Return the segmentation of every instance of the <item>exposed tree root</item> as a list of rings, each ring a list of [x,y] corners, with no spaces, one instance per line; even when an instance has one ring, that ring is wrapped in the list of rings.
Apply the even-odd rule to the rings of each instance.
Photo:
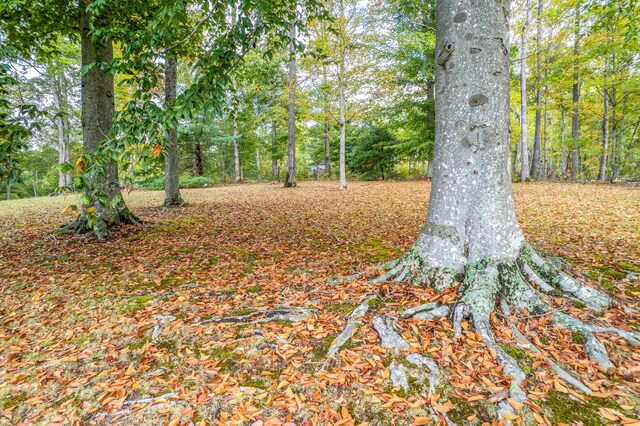
[[[367,298],[358,306],[353,311],[348,319],[343,331],[333,340],[328,351],[328,356],[334,356],[348,340],[350,340],[359,323],[361,322],[357,321],[369,311],[369,302],[378,297],[374,295]]]
[[[93,416],[92,419],[99,419],[104,418],[111,419],[108,421],[119,421],[115,419],[122,416],[127,416],[134,413],[134,408],[130,407],[149,405],[145,408],[140,409],[149,409],[160,404],[176,403],[172,399],[178,398],[178,393],[172,392],[155,397],[126,401],[123,403],[123,407],[127,407],[110,414],[106,413],[100,413]]]
[[[213,317],[193,324],[192,326],[197,326],[212,323],[239,322],[239,323],[252,324],[280,321],[297,322],[305,318],[310,314],[309,310],[302,308],[283,309],[285,308],[265,311],[257,311],[244,315],[220,317]],[[262,317],[254,320],[250,320],[257,317]]]
[[[392,349],[396,354],[401,351],[407,351],[411,345],[395,330],[396,319],[389,316],[383,316],[381,317],[375,317],[373,321],[373,326],[380,337],[382,347]]]
[[[58,234],[86,234],[91,233],[99,239],[106,238],[109,234],[110,230],[119,225],[127,224],[134,225],[143,224],[142,220],[136,216],[127,208],[123,208],[118,210],[116,217],[109,220],[105,220],[97,217],[91,222],[84,215],[59,227],[57,231]]]
[[[518,340],[522,341],[529,345],[529,349],[535,353],[543,355],[545,360],[556,373],[565,381],[584,393],[588,395],[592,393],[591,389],[559,366],[532,343],[520,331],[514,323],[510,321],[511,330]],[[510,318],[510,310],[508,305],[503,299],[501,302],[503,312],[506,317]]]
[[[582,283],[566,274],[553,264],[542,257],[530,245],[525,245],[522,250],[519,259],[527,276],[544,292],[549,293],[555,290],[559,290],[565,294],[570,296],[586,304],[586,306],[597,311],[610,306],[613,302],[611,298],[599,291]]]
[[[527,343],[530,350],[543,356],[546,362],[556,374],[566,382],[585,394],[591,394],[592,390],[531,343],[515,324],[510,307],[515,311],[524,311],[536,316],[549,316],[555,326],[582,334],[585,340],[584,347],[589,358],[607,371],[614,366],[603,343],[597,338],[596,333],[613,333],[631,345],[640,346],[640,333],[587,323],[550,305],[545,294],[556,296],[562,295],[569,300],[583,304],[590,309],[599,311],[613,305],[614,301],[601,291],[592,288],[569,276],[552,263],[545,260],[529,246],[525,245],[515,261],[503,262],[487,259],[465,265],[464,279],[458,290],[459,300],[454,303],[444,304],[433,302],[410,308],[400,314],[400,319],[413,318],[425,321],[450,316],[457,336],[462,334],[462,320],[468,319],[498,363],[503,366],[503,373],[511,378],[508,396],[512,402],[522,402],[527,398],[523,385],[527,376],[515,360],[499,346],[494,337],[490,318],[498,301],[516,339]],[[406,282],[416,285],[431,285],[438,290],[450,287],[461,275],[452,270],[425,267],[415,247],[402,257],[377,267],[387,271],[371,282]],[[407,367],[417,367],[429,382],[431,393],[435,392],[435,387],[440,380],[440,371],[434,360],[418,354],[407,354],[406,359],[410,364],[393,361],[389,368],[393,385],[408,390]],[[373,318],[373,327],[380,337],[380,345],[396,354],[409,352],[410,345],[395,329],[397,318],[387,315]],[[350,316],[344,329],[335,340],[329,354],[334,355],[353,333],[357,323],[368,311],[368,298]],[[498,418],[514,413],[513,407],[505,398],[498,402]],[[431,409],[434,419],[452,424],[449,419]],[[343,280],[360,278],[359,274]]]
[[[388,268],[388,271],[377,278],[370,281],[374,283],[390,281],[401,282],[409,282],[414,285],[432,285],[436,290],[441,291],[449,287],[453,287],[459,274],[454,270],[446,268],[431,267],[424,264],[419,254],[418,248],[415,246],[398,259],[380,265],[377,269],[383,270]]]

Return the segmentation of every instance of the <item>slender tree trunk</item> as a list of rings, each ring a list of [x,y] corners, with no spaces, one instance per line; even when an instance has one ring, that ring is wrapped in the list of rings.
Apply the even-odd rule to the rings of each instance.
[[[177,136],[177,123],[174,123],[172,128],[166,128],[166,135],[167,141],[165,155],[165,199],[163,205],[167,207],[183,205],[184,203],[179,190],[179,162]],[[165,57],[165,108],[168,110],[172,108],[176,100],[177,82],[177,59],[173,57]]]
[[[560,166],[560,170],[561,174],[566,173],[567,167],[567,156],[566,152],[565,129],[565,110],[563,106],[561,109],[561,151]]]
[[[272,147],[271,151],[272,173],[272,178],[279,181],[278,162],[276,155],[277,151],[277,133],[276,124],[274,120],[272,120]]]
[[[344,92],[345,80],[345,59],[347,46],[342,43],[339,47],[340,51],[340,55],[338,67],[339,101],[340,138],[339,169],[339,179],[340,189],[347,189],[346,172],[346,129],[345,106]],[[344,0],[340,0],[340,17],[343,21],[345,17],[344,6]]]
[[[236,183],[242,181],[242,175],[240,161],[239,143],[238,132],[238,122],[237,124],[238,117],[237,110],[234,105],[234,109],[232,113],[233,117],[233,138],[234,160],[234,180]]]
[[[346,172],[346,125],[344,101],[344,86],[343,82],[344,74],[344,63],[342,60],[339,65],[339,104],[340,114],[339,118],[340,122],[340,145],[339,169],[340,189],[347,189]]]
[[[540,161],[541,139],[542,97],[542,45],[541,41],[542,37],[542,32],[541,19],[543,4],[543,0],[538,0],[537,20],[536,23],[537,27],[536,44],[537,51],[536,55],[537,59],[537,69],[536,84],[537,88],[536,93],[536,105],[535,126],[534,141],[531,164],[531,176],[534,180],[540,178]]]
[[[323,134],[325,150],[325,170],[326,174],[330,177],[332,173],[331,168],[331,162],[330,139],[330,124],[329,109],[329,105],[326,92],[327,90],[327,72],[326,65],[323,65],[323,81],[324,89],[323,93],[324,101],[324,123]]]
[[[94,66],[81,76],[82,127],[83,133],[83,149],[86,154],[95,152],[108,136],[112,126],[112,119],[114,112],[114,76],[98,67]],[[106,160],[101,164],[105,174],[96,176],[91,180],[90,187],[85,190],[85,194],[89,200],[89,204],[83,206],[83,218],[89,218],[94,217],[92,231],[100,238],[106,236],[108,227],[121,223],[135,223],[140,222],[128,209],[122,198],[118,178],[118,165],[116,161]],[[94,41],[90,35],[90,16],[84,6],[80,6],[80,17],[82,66],[86,67],[96,62],[110,62],[113,57],[113,48],[111,42]],[[106,202],[99,202],[103,196]]]
[[[521,39],[520,89],[521,101],[521,112],[520,116],[521,132],[520,142],[521,168],[520,178],[523,182],[530,177],[529,172],[529,161],[527,135],[527,76],[527,47],[526,42],[527,30],[529,25],[531,13],[531,0],[526,0],[526,17],[523,25]]]
[[[624,138],[624,123],[626,115],[625,116],[624,111],[621,115],[620,121],[614,136],[616,140],[615,152],[615,162],[612,163],[612,182],[617,181],[620,177],[622,166],[622,158]],[[623,100],[623,111],[628,99],[628,96],[625,96]]]
[[[290,35],[291,39],[289,48],[290,52],[289,75],[289,90],[288,97],[289,101],[288,112],[288,146],[287,169],[285,178],[284,187],[292,188],[296,186],[296,174],[295,141],[295,132],[296,116],[295,95],[297,83],[297,68],[295,50],[296,29],[294,20],[292,24]]]
[[[261,162],[260,153],[258,148],[256,148],[255,156],[256,158],[256,168],[257,178],[260,179],[261,175]]]
[[[573,115],[572,113],[572,135],[571,158],[571,181],[577,181],[579,163],[579,141],[580,91],[579,58],[578,60],[579,48],[579,44],[580,32],[579,28],[580,24],[580,15],[579,10],[580,4],[578,3],[575,7],[575,22],[574,45],[574,81],[572,89]]]
[[[548,104],[548,92],[545,88],[544,110],[543,119],[543,150],[542,169],[541,178],[545,180],[548,176],[547,148],[548,135],[547,131],[548,117],[548,110],[547,112]]]
[[[196,141],[194,146],[193,159],[193,176],[203,176],[203,169],[202,150],[200,141]]]
[[[12,184],[8,183],[6,185],[6,198],[7,200],[11,200],[12,198],[11,185]]]
[[[221,179],[222,183],[226,183],[226,167],[224,155],[222,155],[221,158]]]
[[[56,124],[58,140],[58,164],[61,165],[70,162],[69,118],[68,117],[68,103],[66,91],[66,79],[63,71],[60,75],[53,75],[50,77],[52,85],[52,91],[54,103],[56,110],[55,124]],[[72,177],[70,171],[64,172],[60,169],[58,183],[58,190],[63,191],[69,191],[72,184]]]
[[[598,179],[602,182],[606,182],[606,171],[607,159],[609,136],[609,98],[608,89],[605,84],[603,92],[604,111],[602,127],[603,131],[602,153],[600,159]]]

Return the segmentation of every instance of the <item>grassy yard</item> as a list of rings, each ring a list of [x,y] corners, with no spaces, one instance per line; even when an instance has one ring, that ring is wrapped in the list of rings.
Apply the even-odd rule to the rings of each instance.
[[[225,186],[181,191],[188,206],[174,209],[160,208],[164,193],[135,191],[125,196],[128,206],[145,221],[144,225],[123,227],[115,237],[97,242],[82,236],[55,236],[54,229],[71,218],[62,211],[65,205],[77,202],[76,196],[19,200],[0,203],[0,424],[218,424],[222,425],[425,424],[432,420],[429,408],[447,415],[459,425],[491,423],[495,416],[495,397],[508,388],[509,380],[473,331],[455,339],[450,320],[400,320],[397,326],[413,352],[427,354],[440,364],[444,378],[433,395],[424,380],[412,379],[408,391],[391,386],[388,367],[391,358],[371,326],[372,316],[396,313],[424,302],[453,300],[455,293],[390,284],[369,285],[373,266],[400,255],[412,245],[424,221],[430,186],[427,182],[355,182],[344,192],[333,182],[303,182],[294,191],[267,184]],[[620,186],[531,183],[514,185],[517,214],[529,242],[546,256],[558,258],[566,270],[638,310],[640,291],[640,189]],[[527,402],[516,422],[581,425],[630,424],[640,415],[640,350],[612,335],[600,334],[616,367],[604,372],[587,359],[580,336],[550,326],[548,318],[522,314],[518,326],[529,338],[594,391],[588,398],[557,378],[542,358],[512,336],[509,325],[497,314],[494,319],[498,340],[528,373]],[[640,331],[640,314],[613,307],[598,317],[579,306],[557,298],[557,307],[592,322],[602,321],[624,329]],[[371,294],[380,296],[337,357],[327,358],[326,352],[355,307]],[[258,322],[260,310],[302,307],[310,313],[303,320]],[[332,285],[326,279],[365,271],[365,278]],[[242,321],[197,323],[224,316],[242,316]]]

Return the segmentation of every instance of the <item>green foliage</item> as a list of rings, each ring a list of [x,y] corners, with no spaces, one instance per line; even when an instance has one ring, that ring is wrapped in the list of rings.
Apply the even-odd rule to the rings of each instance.
[[[209,177],[203,176],[188,176],[184,175],[180,176],[179,183],[180,188],[200,188],[215,185],[215,181]],[[165,180],[163,175],[143,181],[137,183],[138,185],[145,190],[164,190]]]
[[[362,131],[357,140],[356,144],[352,147],[349,162],[351,169],[360,175],[364,179],[383,179],[388,178],[393,165],[394,155],[393,148],[396,141],[395,137],[385,128],[379,127],[374,125],[368,124]]]
[[[0,45],[0,183],[9,188],[19,181],[21,168],[19,157],[20,152],[27,148],[26,139],[38,125],[34,120],[39,113],[35,106],[18,101],[12,100],[10,96],[17,90],[18,82],[10,73],[9,59],[15,56],[15,52],[9,50]]]

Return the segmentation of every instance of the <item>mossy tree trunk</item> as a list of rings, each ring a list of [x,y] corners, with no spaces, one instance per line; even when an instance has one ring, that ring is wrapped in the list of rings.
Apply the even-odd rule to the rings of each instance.
[[[114,112],[114,80],[113,75],[97,66],[92,66],[81,76],[81,89],[83,150],[86,154],[95,152],[104,140],[108,139],[112,124]],[[79,223],[91,223],[90,229],[99,237],[105,236],[110,227],[123,223],[135,223],[139,220],[130,212],[122,198],[118,178],[118,166],[117,161],[111,160],[101,162],[102,172],[93,177],[84,193],[90,201],[82,208],[82,217]],[[113,59],[113,48],[111,42],[102,42],[94,40],[90,34],[90,23],[91,17],[81,1],[80,18],[82,62],[83,68],[95,63],[104,63]],[[87,220],[92,216],[92,220]]]

